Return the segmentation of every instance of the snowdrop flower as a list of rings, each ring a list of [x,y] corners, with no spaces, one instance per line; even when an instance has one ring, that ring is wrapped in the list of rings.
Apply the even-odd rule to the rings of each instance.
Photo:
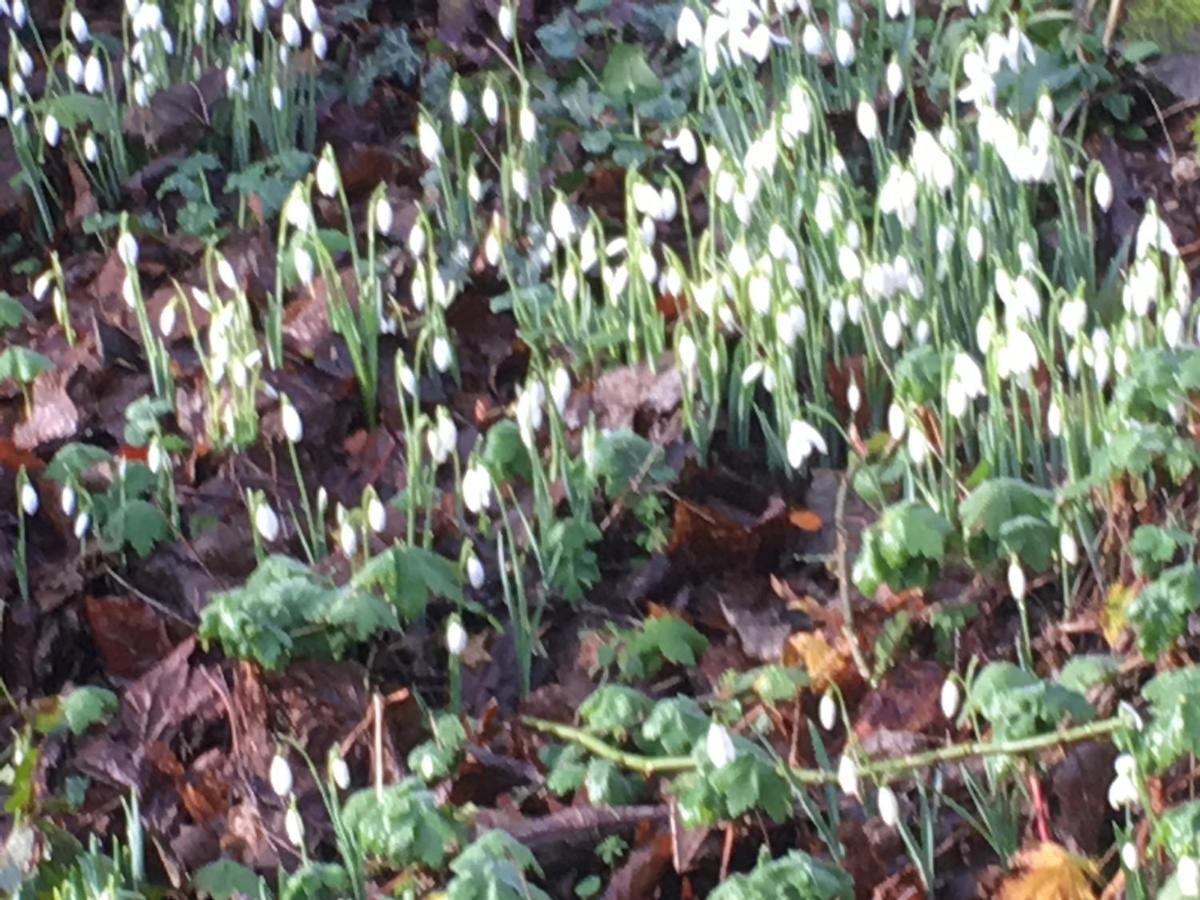
[[[439,372],[444,373],[449,370],[452,362],[452,352],[450,344],[446,337],[442,336],[438,336],[434,341],[432,351],[432,356],[435,367]]]
[[[836,338],[843,330],[847,314],[844,302],[839,298],[834,298],[829,307],[829,322],[831,331]]]
[[[387,516],[385,507],[381,500],[372,492],[367,505],[367,519],[370,529],[377,534],[382,533],[386,527]]]
[[[229,0],[213,0],[213,10],[214,18],[223,26],[228,25],[232,17],[232,9]]]
[[[36,490],[30,482],[25,481],[22,486],[20,494],[21,507],[25,515],[32,518],[36,515],[40,507],[40,501]]]
[[[268,543],[272,543],[278,538],[280,531],[280,523],[277,515],[267,503],[263,502],[258,504],[255,510],[255,528],[262,539]]]
[[[727,729],[714,722],[709,727],[706,738],[706,750],[710,763],[717,769],[722,769],[732,763],[737,758],[737,751],[731,735]]]
[[[1122,846],[1120,853],[1121,862],[1126,869],[1130,871],[1137,871],[1139,864],[1139,860],[1137,848],[1135,844],[1131,842],[1125,842]]]
[[[1018,560],[1013,556],[1008,568],[1007,575],[1008,586],[1012,597],[1019,602],[1023,601],[1026,595],[1027,588],[1026,577],[1024,572]]]
[[[1117,810],[1137,804],[1140,798],[1137,787],[1131,774],[1119,772],[1110,784],[1107,796],[1111,807]]]
[[[860,388],[852,375],[847,388],[847,404],[852,414],[857,414],[861,406],[862,397]]]
[[[967,238],[967,244],[968,254],[972,262],[978,263],[982,257],[983,253],[983,234],[977,226],[973,225],[968,229]]]
[[[43,129],[43,135],[48,145],[52,147],[56,147],[60,139],[61,129],[57,119],[53,114],[48,114],[44,120]]]
[[[31,293],[35,302],[42,302],[49,289],[53,275],[52,270],[46,270],[35,280],[31,288]]]
[[[507,42],[512,42],[514,31],[514,12],[510,5],[506,2],[502,2],[497,12],[497,21],[498,29],[503,40]]]
[[[24,47],[19,47],[17,53],[18,68],[23,78],[31,78],[34,68],[34,62],[31,54]]]
[[[943,683],[940,694],[940,704],[943,715],[949,720],[953,720],[959,708],[961,700],[961,693],[957,681],[952,677],[948,677]]]
[[[681,47],[695,46],[701,48],[704,44],[704,28],[695,11],[689,6],[685,5],[682,9],[676,25],[676,40]]]
[[[1179,346],[1182,340],[1184,325],[1182,316],[1177,308],[1171,307],[1165,315],[1162,324],[1162,329],[1164,340],[1168,347],[1175,348]]]
[[[338,187],[338,173],[336,167],[327,154],[323,154],[316,167],[316,183],[321,194],[328,198],[334,197]]]
[[[279,797],[286,797],[292,793],[294,783],[292,771],[287,761],[282,755],[276,754],[272,760],[269,771],[269,779],[272,790]]]
[[[1052,398],[1047,409],[1047,428],[1051,436],[1056,438],[1061,436],[1062,430],[1062,413],[1057,398]]]
[[[908,432],[906,442],[907,452],[913,464],[917,466],[922,466],[929,456],[929,442],[921,426],[914,425]]]
[[[9,117],[11,109],[10,103],[7,91],[2,87],[0,87],[0,120],[4,120]]]
[[[1059,549],[1059,553],[1063,563],[1069,566],[1075,566],[1078,562],[1078,546],[1074,537],[1069,531],[1064,531],[1060,534]]]
[[[24,0],[13,0],[10,14],[17,29],[23,28],[27,21],[27,9]]]
[[[297,807],[294,802],[288,807],[285,815],[285,832],[290,842],[297,847],[301,847],[304,842],[304,827],[303,820]]]
[[[126,266],[131,268],[137,265],[139,254],[139,248],[136,238],[128,232],[122,232],[117,241],[117,247],[118,255],[121,260]]]
[[[297,277],[305,287],[311,287],[314,276],[314,263],[312,257],[303,246],[294,246],[292,254],[293,264]]]
[[[345,519],[339,527],[338,538],[339,545],[344,556],[350,558],[355,555],[357,548],[357,532],[349,520]]]
[[[83,15],[77,10],[72,10],[69,19],[70,29],[74,38],[77,43],[82,44],[87,43],[90,37],[90,33],[88,25]]]
[[[76,53],[72,53],[68,58],[66,66],[66,73],[69,80],[73,83],[77,85],[82,83],[84,75],[84,64],[82,60]]]
[[[837,705],[831,691],[826,691],[822,696],[819,705],[819,720],[822,727],[827,731],[832,731],[836,724],[837,718]]]
[[[301,46],[302,40],[302,34],[299,23],[293,15],[289,12],[285,12],[282,17],[281,24],[282,35],[286,44],[292,48],[297,49]]]
[[[418,124],[418,143],[421,154],[431,165],[436,165],[439,161],[443,149],[441,139],[429,118],[421,114]]]
[[[987,12],[990,4],[990,0],[967,0],[967,8],[971,15],[978,16]]]
[[[810,455],[815,451],[825,455],[829,452],[826,443],[820,432],[810,424],[800,419],[795,419],[791,423],[786,444],[786,451],[789,464],[795,469],[801,468]]]
[[[77,540],[82,540],[86,534],[90,526],[90,514],[86,511],[82,511],[76,516],[73,526],[73,531],[74,535]]]
[[[834,34],[835,55],[839,64],[843,66],[849,66],[855,62],[856,56],[856,49],[852,38],[848,31],[844,29],[838,29]]]
[[[1059,311],[1059,324],[1067,338],[1073,339],[1081,332],[1086,323],[1088,309],[1085,301],[1081,298],[1076,297],[1063,303]]]
[[[316,31],[320,25],[318,12],[314,0],[300,0],[300,11],[301,19],[305,27],[310,31]]]
[[[568,243],[575,233],[575,224],[569,208],[561,194],[556,199],[551,209],[550,218],[551,231],[562,244]]]
[[[532,445],[536,434],[541,429],[543,422],[543,407],[545,400],[545,391],[540,381],[534,381],[519,392],[517,400],[517,416],[518,424],[522,438],[527,445]]]
[[[899,316],[894,309],[888,309],[884,316],[882,324],[882,329],[884,341],[889,348],[894,349],[898,347],[902,339],[903,331],[903,324]]]
[[[62,488],[60,496],[60,507],[64,515],[68,517],[74,515],[77,499],[75,490],[69,483]]]
[[[160,333],[164,339],[169,339],[174,329],[176,321],[176,316],[175,303],[172,301],[165,304],[160,312],[158,324]]]
[[[665,149],[675,150],[686,164],[693,165],[698,161],[698,146],[693,132],[684,126],[674,138],[668,138],[663,140],[662,144]]]
[[[468,581],[473,589],[478,590],[482,588],[485,582],[485,572],[482,564],[476,556],[473,554],[468,557],[466,565],[467,569]]]
[[[561,416],[564,412],[571,393],[571,384],[570,375],[564,367],[558,366],[552,374],[550,386],[550,394],[554,407]]]
[[[867,100],[860,100],[856,110],[856,122],[858,130],[865,140],[872,141],[878,136],[878,118],[874,107]]]
[[[458,617],[451,617],[446,629],[446,643],[449,654],[454,657],[461,656],[468,644],[468,636]]]
[[[893,98],[897,98],[903,90],[904,82],[903,71],[897,62],[894,57],[887,66],[885,78],[888,91]]]
[[[484,510],[490,507],[491,497],[491,479],[488,471],[483,465],[475,465],[468,468],[462,478],[461,490],[465,507],[473,514],[479,514]]]
[[[83,75],[83,82],[85,90],[91,94],[100,94],[104,88],[104,75],[100,60],[96,54],[91,54],[85,63]]]
[[[897,403],[893,402],[889,407],[887,417],[889,434],[894,441],[900,441],[904,436],[907,429],[907,418],[904,411]]]
[[[481,100],[481,106],[487,120],[490,124],[495,125],[498,120],[499,112],[499,101],[497,93],[490,83],[485,88]]]
[[[375,221],[376,227],[380,235],[386,236],[390,233],[394,219],[392,208],[387,198],[386,194],[381,194],[377,200],[374,207]]]
[[[888,827],[896,827],[899,821],[899,805],[897,797],[893,790],[887,785],[880,787],[877,798],[877,806],[881,820]]]
[[[514,191],[522,201],[528,200],[529,194],[528,178],[523,169],[514,169],[511,173],[511,184]]]
[[[1093,183],[1093,195],[1097,204],[1101,210],[1107,212],[1110,208],[1113,201],[1113,188],[1111,180],[1104,169],[1100,167]]]
[[[465,125],[468,120],[469,114],[469,107],[467,99],[460,86],[456,83],[452,89],[449,98],[449,104],[452,120],[460,127]]]
[[[1181,895],[1187,897],[1200,897],[1200,862],[1195,857],[1185,856],[1180,859],[1177,866],[1176,879]]]
[[[336,749],[331,749],[327,764],[329,778],[339,789],[346,790],[350,785],[350,773],[349,768],[345,760]]]
[[[284,394],[281,404],[281,422],[286,439],[292,444],[299,444],[303,438],[303,424],[300,414],[294,405]]]
[[[1137,234],[1137,257],[1144,257],[1148,250],[1155,247],[1169,256],[1178,256],[1178,250],[1174,242],[1167,224],[1159,218],[1155,204],[1151,203],[1139,226]]]
[[[518,118],[519,132],[522,139],[525,143],[532,143],[536,137],[537,125],[537,121],[535,115],[529,107],[523,105],[519,112]]]
[[[859,783],[858,768],[853,758],[848,754],[843,754],[839,761],[837,769],[837,778],[840,789],[847,795],[857,797],[859,793]]]
[[[319,59],[325,59],[328,51],[328,40],[322,31],[313,31],[311,38],[311,45],[314,55]]]
[[[255,31],[261,32],[265,26],[266,18],[266,8],[262,0],[250,0],[249,6],[251,22]]]

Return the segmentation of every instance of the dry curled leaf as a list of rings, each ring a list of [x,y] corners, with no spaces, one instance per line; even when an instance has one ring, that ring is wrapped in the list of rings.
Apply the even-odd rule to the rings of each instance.
[[[1019,871],[1004,882],[1000,895],[1001,900],[1092,900],[1095,896],[1091,883],[1097,869],[1090,859],[1073,855],[1063,847],[1053,842],[1044,842],[1033,848],[1020,853],[1016,860]]]

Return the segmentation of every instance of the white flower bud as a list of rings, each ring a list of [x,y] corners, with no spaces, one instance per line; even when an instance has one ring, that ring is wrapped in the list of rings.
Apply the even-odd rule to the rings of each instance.
[[[316,170],[316,180],[318,188],[322,195],[328,198],[334,197],[338,187],[338,175],[336,167],[327,155],[323,155],[319,161]]]
[[[56,117],[52,114],[48,114],[44,120],[43,129],[43,135],[47,143],[52,147],[56,147],[60,139],[61,129]]]
[[[381,194],[377,200],[374,209],[376,226],[379,233],[385,236],[390,233],[394,220],[393,211],[386,195]]]
[[[1012,597],[1019,602],[1023,601],[1026,595],[1027,587],[1026,576],[1018,560],[1013,558],[1008,568],[1007,574],[1008,586]]]
[[[877,798],[877,806],[880,818],[889,827],[896,827],[899,821],[899,805],[897,796],[891,788],[885,785],[880,787]]]
[[[451,91],[449,99],[449,106],[452,118],[456,125],[461,126],[465,125],[469,116],[469,105],[466,97],[462,90],[456,85]]]
[[[74,515],[77,500],[76,491],[69,483],[62,488],[60,496],[60,507],[64,515],[68,517]]]
[[[340,546],[344,555],[348,558],[353,557],[357,549],[357,533],[350,521],[347,519],[340,524],[338,537]]]
[[[837,779],[840,789],[849,796],[859,797],[859,783],[858,768],[853,758],[848,754],[843,754],[839,761],[837,769]]]
[[[287,45],[294,49],[300,48],[302,41],[302,34],[299,23],[293,15],[289,12],[285,12],[282,17],[281,24],[282,35]]]
[[[294,405],[285,397],[281,406],[281,422],[286,439],[293,444],[299,444],[303,437],[303,424],[300,414]]]
[[[1122,864],[1127,870],[1132,872],[1137,871],[1139,864],[1139,857],[1136,845],[1132,842],[1126,842],[1121,846],[1120,856]]]
[[[507,0],[503,0],[497,12],[497,23],[500,34],[504,41],[511,42],[513,38],[514,28],[514,15],[513,10]]]
[[[269,772],[269,779],[272,790],[278,796],[282,798],[291,794],[294,783],[292,771],[287,761],[282,755],[276,754],[272,760]]]
[[[304,826],[302,818],[298,809],[293,802],[289,807],[285,815],[285,832],[290,842],[297,847],[302,847],[304,840]]]
[[[1071,533],[1067,531],[1063,531],[1060,535],[1060,547],[1059,545],[1060,556],[1064,564],[1068,566],[1073,566],[1077,564],[1079,559],[1078,546],[1075,539]]]
[[[961,700],[961,692],[957,680],[949,676],[942,684],[940,695],[940,704],[943,715],[949,720],[953,720],[958,711]]]
[[[452,618],[449,622],[446,629],[446,643],[449,654],[454,657],[461,656],[468,644],[468,635],[460,621],[456,618]]]
[[[348,789],[350,785],[350,773],[348,765],[343,757],[335,751],[330,754],[327,766],[329,777],[336,787],[342,790]]]
[[[1093,184],[1093,194],[1096,202],[1102,211],[1107,212],[1111,207],[1113,200],[1113,188],[1112,183],[1106,171],[1102,168],[1098,172]]]
[[[29,517],[35,517],[40,507],[39,497],[36,490],[30,482],[26,481],[22,486],[20,494],[21,507],[25,515]]]
[[[837,704],[831,692],[827,690],[822,696],[819,703],[819,720],[822,727],[827,731],[832,731],[836,724],[837,720]]]
[[[90,526],[90,514],[86,511],[81,511],[74,521],[73,533],[77,540],[82,540],[86,534]]]
[[[377,496],[372,496],[368,502],[367,511],[367,516],[368,524],[372,531],[378,534],[383,532],[386,526],[387,515],[385,506]]]
[[[483,587],[485,580],[485,571],[482,564],[476,556],[472,554],[466,561],[468,580],[473,589],[478,590]]]
[[[709,727],[706,738],[706,752],[711,763],[716,769],[721,769],[730,764],[736,759],[737,751],[731,735],[726,728],[714,722]]]
[[[255,527],[262,539],[268,543],[272,543],[278,538],[280,530],[280,523],[278,517],[274,511],[267,503],[263,502],[256,507],[255,514]]]

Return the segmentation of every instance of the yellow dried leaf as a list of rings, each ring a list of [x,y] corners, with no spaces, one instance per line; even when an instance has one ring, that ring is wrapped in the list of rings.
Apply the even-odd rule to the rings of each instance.
[[[798,632],[791,635],[785,645],[783,661],[785,665],[802,665],[812,681],[812,689],[820,694],[834,684],[841,685],[851,673],[851,661],[845,647],[835,648],[818,632]]]
[[[1103,634],[1110,647],[1115,648],[1121,636],[1128,624],[1127,612],[1137,594],[1133,586],[1118,583],[1111,586],[1100,614],[1100,626]]]
[[[1060,845],[1052,842],[1045,842],[1032,849],[1019,854],[1016,861],[1020,871],[1004,881],[999,900],[1094,900],[1095,894],[1092,888],[1092,880],[1096,872],[1095,866],[1089,859],[1073,855]]]

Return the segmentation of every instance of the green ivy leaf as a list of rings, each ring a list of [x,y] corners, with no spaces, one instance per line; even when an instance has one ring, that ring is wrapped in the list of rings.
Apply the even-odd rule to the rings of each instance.
[[[607,62],[601,77],[601,86],[607,96],[615,102],[629,99],[635,102],[657,95],[662,89],[661,81],[646,61],[644,50],[638,45],[623,43],[618,43],[610,50]]]
[[[74,442],[62,446],[56,453],[46,471],[47,477],[61,484],[79,481],[86,472],[96,465],[112,461],[112,454],[102,448],[93,445]]]
[[[233,900],[238,897],[258,898],[266,888],[265,881],[246,866],[229,859],[221,859],[203,866],[191,875],[191,887],[201,898],[206,896],[214,900]]]
[[[635,689],[619,685],[609,684],[599,688],[586,698],[579,709],[579,715],[590,730],[600,734],[624,735],[630,732],[648,716],[653,705],[649,697]]]
[[[61,701],[60,710],[64,722],[73,734],[81,735],[94,725],[106,722],[117,710],[119,706],[118,697],[111,691],[97,686],[84,686],[76,688]]]
[[[28,314],[25,308],[17,299],[7,292],[0,290],[0,329],[6,329],[14,327],[22,322]]]
[[[693,698],[685,696],[676,696],[657,702],[641,727],[639,744],[648,750],[656,750],[665,755],[681,755],[690,751],[705,735],[709,726],[709,718]]]
[[[432,794],[416,778],[410,778],[385,788],[381,797],[372,789],[361,790],[348,798],[342,813],[343,826],[357,837],[361,850],[398,870],[419,863],[433,869],[440,868],[453,845],[459,840],[459,834],[453,823],[440,811]]]
[[[46,356],[22,346],[15,345],[7,348],[0,355],[0,381],[11,379],[25,385],[31,384],[40,374],[54,369],[54,363]]]
[[[785,856],[762,862],[749,873],[732,875],[709,895],[710,900],[851,900],[854,896],[854,883],[849,874],[830,863],[816,859],[801,851],[791,850]]]
[[[1172,645],[1186,631],[1188,616],[1200,609],[1200,568],[1191,563],[1164,570],[1155,581],[1144,587],[1127,610],[1128,620],[1134,625],[1140,650],[1146,658],[1153,659]]]
[[[118,507],[107,520],[104,527],[104,536],[107,543],[116,548],[130,547],[143,559],[149,556],[157,544],[166,539],[169,533],[169,527],[166,517],[158,507],[143,499],[131,499]]]

